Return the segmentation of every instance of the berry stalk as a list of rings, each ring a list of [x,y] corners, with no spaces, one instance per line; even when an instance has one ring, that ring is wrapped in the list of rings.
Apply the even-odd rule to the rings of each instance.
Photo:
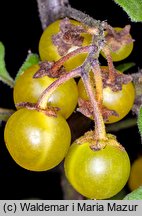
[[[64,7],[67,6],[69,6],[69,1],[67,0],[37,0],[37,4],[39,13],[40,20],[42,25],[42,29],[44,29],[51,23],[62,17],[65,17]]]
[[[100,108],[102,107],[103,97],[103,85],[101,71],[98,60],[97,62],[94,62],[96,63],[92,65],[92,69],[94,76],[95,84],[96,84],[95,86],[96,98],[98,102]]]
[[[51,68],[47,70],[50,71],[50,74],[53,74],[57,72],[63,65],[67,60],[76,55],[82,53],[89,52],[91,50],[92,46],[90,45],[91,46],[87,46],[79,48],[78,48],[75,50],[70,52],[55,62]],[[39,73],[37,72],[34,76],[33,78],[37,78],[40,77]]]
[[[77,69],[71,71],[70,73],[66,73],[61,76],[56,80],[48,87],[45,89],[39,98],[37,103],[37,107],[39,107],[41,109],[46,109],[47,105],[47,99],[59,86],[72,78],[79,76],[81,70],[80,66],[79,68],[75,68]]]
[[[109,72],[109,76],[108,83],[113,83],[115,80],[115,69],[113,63],[112,58],[110,54],[110,50],[108,46],[107,45],[102,49],[106,57],[107,62],[108,64]]]
[[[103,118],[99,107],[99,103],[98,103],[94,94],[93,86],[91,84],[90,78],[87,73],[83,76],[82,75],[82,79],[86,90],[92,105],[93,109],[93,117],[95,124],[95,132],[94,130],[95,134],[95,140],[105,140],[107,139],[106,134],[105,126]]]

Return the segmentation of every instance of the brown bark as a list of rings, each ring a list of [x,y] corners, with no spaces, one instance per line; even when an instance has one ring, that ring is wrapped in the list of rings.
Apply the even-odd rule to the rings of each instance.
[[[39,13],[40,21],[41,19],[42,28],[45,29],[49,24],[62,17],[64,17],[64,8],[65,6],[69,6],[69,1],[67,0],[37,0],[38,9]]]

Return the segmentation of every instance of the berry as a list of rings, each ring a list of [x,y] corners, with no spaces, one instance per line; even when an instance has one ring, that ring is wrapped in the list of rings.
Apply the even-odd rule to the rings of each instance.
[[[8,150],[10,154],[16,163],[22,167],[28,170],[37,171],[45,171],[55,167],[62,161],[66,154],[68,150],[70,144],[71,136],[70,129],[65,119],[59,114],[55,117],[49,116],[44,113],[34,110],[30,110],[23,108],[15,112],[8,120],[5,127],[4,134],[5,143]]]

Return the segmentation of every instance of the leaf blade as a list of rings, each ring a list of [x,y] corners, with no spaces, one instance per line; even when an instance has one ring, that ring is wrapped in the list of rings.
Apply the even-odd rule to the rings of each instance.
[[[122,72],[124,72],[128,70],[132,67],[136,65],[134,62],[127,62],[129,63],[124,63],[117,66],[116,69]]]
[[[140,107],[138,117],[137,123],[139,131],[142,137],[142,107]]]
[[[0,40],[0,81],[1,81],[6,84],[10,86],[12,89],[14,85],[14,81],[13,79],[8,72],[6,68],[5,61],[5,48],[2,42]]]
[[[15,80],[16,82],[16,80],[20,74],[21,74],[27,69],[31,66],[35,64],[38,64],[40,60],[38,55],[34,53],[30,52],[29,52],[24,62],[20,68],[16,75]]]
[[[137,189],[136,189],[130,193],[126,195],[123,199],[124,200],[142,200],[142,186],[141,186]]]
[[[116,4],[117,3],[120,7],[124,8],[123,9],[127,14],[130,18],[132,22],[141,22],[142,20],[142,0],[114,0]]]

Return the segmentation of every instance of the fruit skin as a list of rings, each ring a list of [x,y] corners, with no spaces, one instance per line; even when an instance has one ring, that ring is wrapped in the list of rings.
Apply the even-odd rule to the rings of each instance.
[[[107,199],[113,196],[119,192],[125,185],[128,179],[130,171],[130,161],[127,152],[121,147],[115,146],[110,144],[118,141],[110,140],[109,141],[105,148],[97,151],[93,151],[90,147],[89,142],[85,142],[81,144],[73,143],[70,147],[64,162],[65,174],[68,180],[73,187],[77,191],[84,196],[91,199]]]
[[[108,122],[105,123],[113,123],[119,121],[125,117],[129,112],[131,110],[134,103],[135,95],[135,90],[133,85],[131,81],[130,83],[126,84],[125,83],[122,87],[122,90],[115,92],[114,92],[108,87],[103,90],[103,103],[107,108],[111,110],[115,110],[118,114],[120,116],[110,116]]]
[[[110,52],[112,59],[112,61],[116,62],[119,61],[123,60],[128,57],[131,53],[133,49],[134,44],[133,40],[131,43],[125,44],[122,43],[122,47],[116,51],[114,52],[111,50]],[[119,27],[118,27],[114,27],[114,30],[117,32],[119,32],[123,29]],[[104,58],[105,58],[105,53],[104,55],[103,50],[101,53]],[[129,38],[133,39],[132,38],[131,35],[129,33]],[[111,44],[110,43],[110,47],[111,49]],[[107,35],[107,31],[105,34]],[[109,47],[109,42],[108,45]]]
[[[142,173],[141,175],[142,171],[142,156],[139,157],[132,163],[130,175],[128,182],[128,185],[131,191],[135,190],[136,189],[141,186],[142,186]]]
[[[103,89],[103,105],[108,109],[116,111],[119,116],[109,116],[108,121],[105,121],[105,123],[114,123],[119,121],[125,117],[130,111],[131,110],[134,103],[135,97],[135,90],[134,86],[132,82],[128,82],[130,83],[124,84],[123,83],[122,90],[115,92],[109,87],[107,87]],[[78,83],[78,90],[79,96],[81,99],[88,100],[88,97],[85,90],[84,85],[81,79],[80,79]],[[94,89],[94,94],[95,92],[95,87]]]
[[[23,102],[29,102],[36,103],[42,92],[52,83],[56,80],[55,78],[51,78],[47,76],[40,78],[38,78],[34,79],[33,76],[38,70],[39,69],[39,65],[37,64],[32,66],[22,73],[17,79],[14,86],[13,96],[15,105],[18,103]],[[70,79],[70,80],[58,87],[51,96],[47,98],[47,104],[55,107],[59,107],[60,109],[59,113],[63,115],[66,119],[72,114],[76,107],[78,98],[78,90],[77,85],[74,79]]]
[[[34,110],[30,110],[23,108],[15,112],[8,120],[5,127],[4,134],[5,143],[8,150],[10,154],[16,163],[22,167],[28,170],[37,171],[45,171],[50,169],[58,165],[62,161],[66,154],[70,145],[71,135],[70,129],[65,119],[60,115],[56,117],[50,117],[41,112]]]
[[[56,61],[60,59],[61,57],[58,52],[57,47],[53,44],[52,40],[52,36],[60,32],[60,24],[61,20],[58,20],[54,22],[47,27],[42,34],[39,41],[39,53],[41,60],[54,61]],[[77,67],[82,64],[87,56],[86,52],[81,54],[79,54],[69,59],[64,65],[67,71],[69,71]],[[84,38],[82,46],[86,46],[90,44],[91,42],[92,36],[88,34],[84,33],[81,33],[81,36],[85,37]],[[81,23],[77,21],[73,20],[70,19],[70,22],[74,25],[81,25]],[[69,52],[74,50],[79,47],[76,46],[72,46],[72,48],[67,51]]]

